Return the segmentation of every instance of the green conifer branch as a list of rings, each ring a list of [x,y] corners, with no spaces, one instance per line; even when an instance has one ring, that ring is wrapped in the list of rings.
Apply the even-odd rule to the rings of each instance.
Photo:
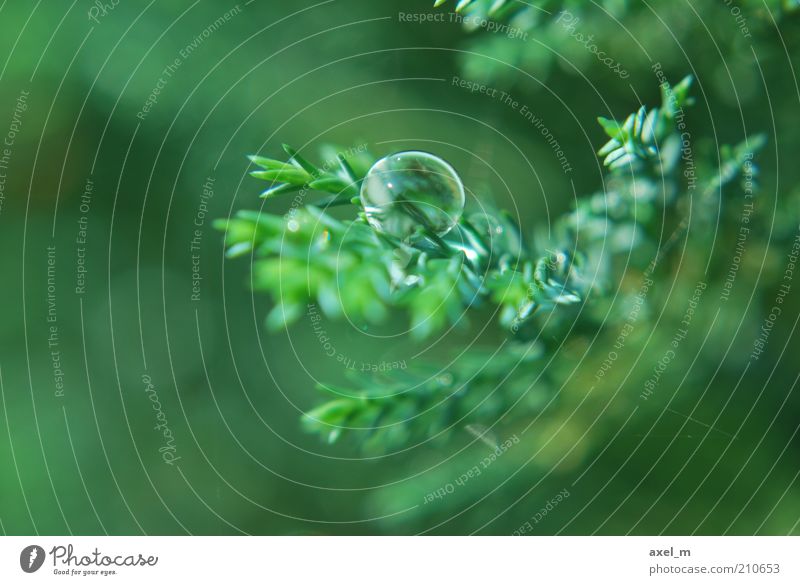
[[[229,221],[218,221],[215,226],[224,232],[229,257],[253,254],[252,286],[271,295],[275,303],[266,320],[270,329],[284,328],[300,318],[313,302],[331,319],[344,315],[364,323],[382,323],[399,309],[408,313],[413,337],[425,339],[454,324],[464,328],[468,311],[481,308],[497,311],[510,340],[499,350],[471,349],[443,374],[436,365],[415,362],[410,370],[385,374],[379,379],[355,376],[349,389],[320,386],[320,390],[336,396],[303,416],[304,427],[334,442],[345,430],[362,435],[361,444],[387,450],[413,440],[442,438],[453,425],[491,422],[513,410],[515,414],[530,413],[549,397],[537,358],[548,351],[541,335],[542,327],[559,328],[559,311],[573,311],[595,296],[602,296],[621,275],[614,272],[614,258],[630,256],[632,249],[654,247],[654,221],[665,214],[674,216],[678,192],[693,193],[682,179],[680,137],[676,122],[690,100],[690,76],[673,87],[664,86],[661,108],[640,109],[620,122],[599,118],[610,140],[599,150],[609,174],[606,191],[589,196],[556,223],[552,242],[524,242],[521,230],[507,213],[494,211],[462,219],[456,229],[438,242],[423,238],[402,241],[375,230],[366,222],[356,190],[375,158],[366,154],[355,159],[337,155],[337,169],[316,166],[287,146],[288,162],[255,156],[249,158],[259,168],[250,174],[271,184],[263,196],[270,198],[295,190],[327,194],[312,204],[304,203],[283,216],[245,210]],[[699,195],[701,202],[741,175],[764,140],[756,136],[733,148],[722,148],[722,166],[705,178]],[[355,206],[353,220],[334,220],[325,208],[340,204]],[[680,222],[674,241],[686,231],[688,222]],[[540,384],[531,390],[531,380],[539,378]]]

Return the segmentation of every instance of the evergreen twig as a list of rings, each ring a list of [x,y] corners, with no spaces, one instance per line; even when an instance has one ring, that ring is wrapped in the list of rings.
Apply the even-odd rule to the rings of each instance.
[[[417,363],[408,371],[388,373],[379,383],[360,376],[349,389],[320,388],[337,396],[306,414],[303,426],[334,441],[347,429],[364,434],[364,444],[387,449],[413,439],[439,437],[456,422],[485,423],[508,411],[527,412],[541,404],[547,394],[543,386],[525,394],[539,367],[536,358],[542,355],[541,326],[558,328],[560,310],[583,306],[593,296],[602,296],[621,275],[615,273],[613,258],[629,256],[632,249],[652,246],[656,220],[675,212],[679,192],[692,196],[681,168],[680,132],[676,129],[677,114],[690,104],[691,76],[672,87],[664,87],[662,105],[649,111],[643,107],[620,122],[598,119],[610,139],[599,151],[609,172],[606,190],[582,200],[573,211],[557,221],[552,242],[524,243],[520,229],[505,212],[488,212],[477,219],[463,218],[456,229],[442,239],[427,230],[435,246],[424,240],[404,242],[372,229],[361,214],[349,222],[334,219],[320,205],[358,204],[357,189],[375,157],[341,161],[337,172],[317,167],[288,147],[289,162],[255,156],[250,160],[260,168],[250,174],[271,183],[265,195],[271,198],[294,188],[328,193],[332,197],[296,208],[285,217],[241,210],[234,219],[215,224],[225,232],[229,255],[253,254],[253,288],[270,293],[276,303],[266,320],[270,328],[284,328],[302,316],[313,301],[332,319],[343,315],[367,323],[381,323],[400,308],[408,312],[413,335],[421,340],[465,320],[465,314],[472,306],[496,308],[510,341],[488,357],[472,348],[444,375],[434,365]],[[701,202],[737,178],[764,140],[756,136],[735,147],[722,149],[722,166],[706,177],[699,191]],[[689,226],[684,219],[670,239],[678,241]]]

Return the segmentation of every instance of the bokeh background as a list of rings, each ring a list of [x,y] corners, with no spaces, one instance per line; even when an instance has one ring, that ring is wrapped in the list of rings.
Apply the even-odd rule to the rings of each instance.
[[[525,40],[449,22],[452,5],[439,8],[447,22],[405,22],[399,13],[432,13],[429,0],[240,1],[62,2],[1,2],[0,8],[0,136],[6,137],[0,230],[2,265],[0,348],[0,530],[7,534],[300,534],[513,533],[564,490],[570,494],[532,525],[534,534],[797,534],[800,529],[800,401],[797,333],[800,282],[794,281],[760,360],[749,357],[777,296],[800,216],[797,58],[800,47],[800,15],[786,2],[544,2],[541,21],[525,23]],[[595,153],[605,140],[595,118],[621,116],[660,99],[654,62],[674,81],[693,73],[697,103],[686,116],[696,147],[707,154],[763,131],[769,142],[758,158],[761,188],[750,233],[729,300],[721,300],[722,285],[735,254],[741,201],[721,211],[714,249],[693,248],[691,232],[647,299],[648,326],[639,328],[608,377],[594,389],[594,376],[614,338],[599,339],[577,371],[570,356],[583,355],[591,338],[575,337],[553,367],[563,383],[557,399],[532,427],[521,420],[497,432],[521,440],[482,474],[430,504],[424,497],[453,482],[487,455],[487,447],[462,429],[452,429],[450,441],[378,456],[365,454],[351,441],[328,445],[302,431],[299,414],[320,400],[314,381],[340,379],[342,366],[326,357],[307,319],[286,333],[268,334],[262,326],[270,301],[248,291],[248,261],[228,261],[212,219],[262,205],[245,154],[279,156],[284,142],[312,155],[320,144],[365,145],[378,155],[413,147],[433,150],[454,164],[474,196],[517,211],[530,231],[573,206],[574,196],[602,189],[602,168]],[[420,349],[405,336],[378,345],[349,323],[324,323],[335,344],[360,359],[407,359]],[[453,75],[506,91],[533,110],[556,136],[574,170],[565,174],[548,143],[519,113],[494,99],[453,86]],[[687,336],[649,401],[641,400],[642,389],[679,325],[699,279],[710,282]],[[580,18],[578,26],[630,73],[622,80],[556,21],[562,7]],[[175,436],[166,463],[160,424]],[[286,211],[289,201],[269,203],[271,212]]]

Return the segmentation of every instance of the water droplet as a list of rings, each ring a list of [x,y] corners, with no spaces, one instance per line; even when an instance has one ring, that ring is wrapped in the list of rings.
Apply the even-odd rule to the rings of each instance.
[[[458,223],[465,205],[464,187],[460,178],[451,165],[435,155],[418,151],[408,151],[390,155],[376,162],[365,177],[361,190],[361,200],[368,221],[373,228],[404,240],[409,240],[419,236],[427,229],[440,236],[446,234]]]

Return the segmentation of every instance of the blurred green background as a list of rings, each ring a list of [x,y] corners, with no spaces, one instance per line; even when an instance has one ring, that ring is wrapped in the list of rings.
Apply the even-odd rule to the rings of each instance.
[[[533,527],[537,534],[798,533],[800,457],[796,281],[760,360],[747,360],[776,297],[798,227],[798,54],[800,21],[788,3],[733,2],[747,20],[747,37],[727,3],[678,1],[567,3],[581,29],[631,74],[624,80],[613,73],[554,20],[560,3],[544,3],[553,16],[531,25],[527,40],[465,29],[451,21],[421,23],[400,21],[399,13],[431,13],[433,0],[294,2],[159,1],[98,4],[80,1],[0,4],[0,135],[9,138],[0,221],[3,253],[0,450],[0,525],[6,534],[276,534],[513,533],[564,489],[568,496]],[[591,339],[574,337],[554,367],[564,383],[558,398],[529,429],[525,420],[499,431],[501,440],[517,434],[519,443],[474,480],[427,505],[424,496],[451,483],[487,455],[487,448],[459,429],[448,443],[418,446],[382,457],[364,455],[351,442],[328,446],[301,431],[299,413],[318,402],[315,380],[337,380],[342,366],[326,357],[308,321],[286,333],[267,336],[262,323],[270,302],[248,291],[248,262],[227,261],[212,219],[262,205],[245,154],[279,156],[284,141],[310,154],[323,144],[366,145],[378,155],[409,148],[432,150],[455,165],[473,197],[518,210],[529,231],[572,207],[575,196],[602,189],[602,170],[595,153],[605,140],[595,118],[621,116],[660,99],[652,64],[660,62],[670,81],[695,74],[697,102],[687,117],[696,147],[709,153],[761,131],[767,134],[753,225],[729,301],[719,298],[736,246],[741,203],[722,210],[714,250],[693,248],[691,233],[648,298],[648,326],[639,328],[607,379],[589,390],[612,341],[597,342],[578,369],[573,367]],[[403,337],[379,344],[344,323],[324,323],[336,345],[363,359],[409,359],[420,349]],[[689,335],[649,401],[639,396],[685,313],[686,303],[709,261],[708,286]],[[518,112],[491,98],[453,86],[453,75],[506,90],[540,117],[558,140],[574,171],[565,174],[547,142]],[[163,424],[172,432],[172,464],[165,462]],[[271,212],[286,211],[288,201],[267,204]]]

